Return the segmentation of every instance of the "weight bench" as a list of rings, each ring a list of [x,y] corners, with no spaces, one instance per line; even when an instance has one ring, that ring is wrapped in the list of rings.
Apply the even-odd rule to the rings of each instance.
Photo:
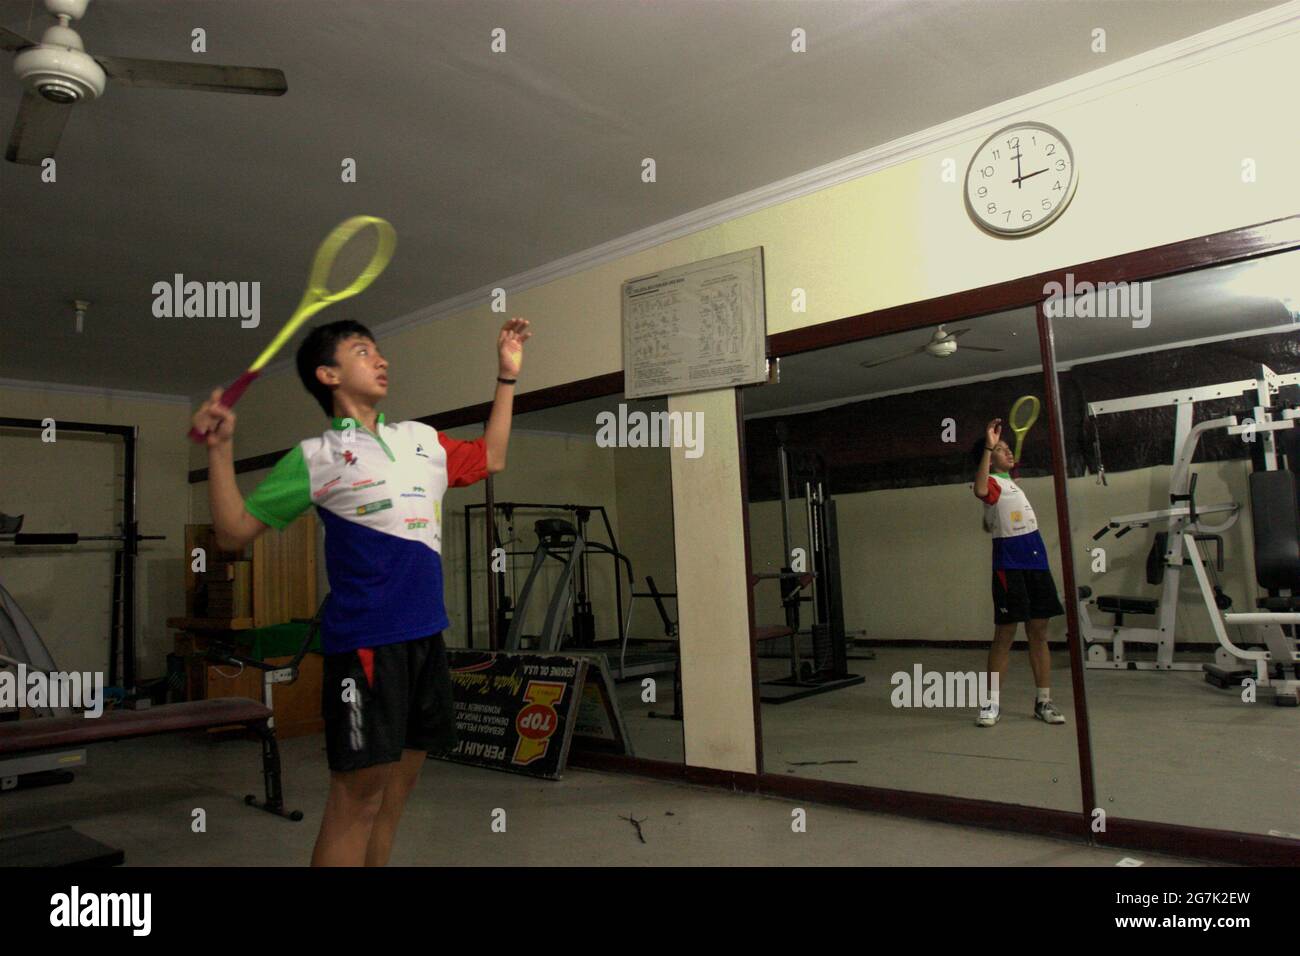
[[[272,710],[260,702],[244,698],[220,698],[162,705],[139,710],[112,710],[95,719],[79,716],[34,718],[0,724],[0,759],[21,755],[165,734],[230,726],[241,726],[257,735],[261,741],[265,799],[260,801],[253,795],[245,796],[245,804],[294,821],[303,819],[300,811],[286,812],[284,808],[279,751],[272,721]],[[0,841],[0,858],[4,858],[3,846],[8,841]]]

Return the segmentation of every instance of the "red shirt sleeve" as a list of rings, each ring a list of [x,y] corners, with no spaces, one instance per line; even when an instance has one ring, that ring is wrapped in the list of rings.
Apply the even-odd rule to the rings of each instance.
[[[1001,491],[1000,486],[996,479],[991,476],[987,479],[988,487],[988,494],[982,497],[978,496],[984,502],[989,505],[993,505],[999,500]]]
[[[471,485],[488,477],[485,440],[481,438],[470,441],[464,441],[451,438],[440,432],[436,435],[445,452],[447,460],[448,487],[459,487]]]

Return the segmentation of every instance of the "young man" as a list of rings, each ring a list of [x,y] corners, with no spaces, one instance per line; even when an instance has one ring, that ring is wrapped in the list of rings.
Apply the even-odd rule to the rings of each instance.
[[[984,527],[993,534],[993,589],[995,632],[988,659],[988,673],[998,675],[998,690],[991,691],[991,699],[981,710],[975,724],[982,727],[993,727],[1000,718],[1000,689],[1005,683],[1010,650],[1019,624],[1024,623],[1029,645],[1030,662],[1038,690],[1033,716],[1050,724],[1063,724],[1066,720],[1050,699],[1050,655],[1047,638],[1048,618],[1064,614],[1047,559],[1047,550],[1037,528],[1037,520],[1027,497],[1009,474],[1016,463],[1009,447],[1001,441],[1002,421],[996,418],[987,425],[985,435],[972,447],[972,457],[978,461],[973,493],[985,504]]]
[[[451,679],[441,632],[449,626],[443,603],[441,552],[441,501],[446,488],[468,485],[504,469],[511,422],[513,392],[529,333],[527,320],[510,319],[497,337],[499,370],[493,407],[483,438],[458,442],[419,422],[386,423],[376,407],[387,396],[389,366],[366,327],[348,320],[313,328],[297,352],[297,370],[304,385],[333,421],[331,429],[290,450],[246,500],[236,487],[232,445],[235,417],[216,390],[192,418],[196,428],[207,435],[211,511],[219,545],[239,551],[269,526],[283,528],[314,504],[326,528],[325,549],[330,591],[321,622],[324,668],[322,701],[331,782],[312,865],[386,865],[399,820],[428,752],[450,748],[456,742]]]

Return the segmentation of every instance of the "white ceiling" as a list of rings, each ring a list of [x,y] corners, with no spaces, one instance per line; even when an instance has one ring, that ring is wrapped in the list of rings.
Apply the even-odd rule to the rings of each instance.
[[[285,71],[290,91],[277,99],[111,87],[102,100],[75,109],[58,152],[58,183],[41,184],[38,169],[0,162],[0,377],[190,395],[241,371],[298,302],[310,253],[331,225],[362,210],[392,220],[400,248],[388,273],[347,314],[376,325],[673,217],[1097,68],[1087,40],[1093,27],[1105,26],[1111,63],[1277,5],[1279,0],[1036,0],[872,0],[868,2],[561,2],[557,0],[370,2],[327,0],[95,0],[78,28],[90,53],[277,67]],[[261,281],[262,327],[243,331],[235,320],[153,318],[151,286],[180,272],[188,279]],[[38,0],[0,0],[0,24],[36,39],[48,21]],[[0,66],[0,129],[6,135],[21,92],[6,63]],[[810,50],[799,58],[788,53],[789,31],[796,25],[808,30]],[[93,300],[84,333],[76,334],[69,301]],[[642,185],[638,165],[645,155],[658,160],[658,184]],[[488,54],[489,31],[507,29],[508,54]],[[208,56],[189,53],[190,31],[207,30]],[[360,164],[357,184],[338,181],[344,156]]]

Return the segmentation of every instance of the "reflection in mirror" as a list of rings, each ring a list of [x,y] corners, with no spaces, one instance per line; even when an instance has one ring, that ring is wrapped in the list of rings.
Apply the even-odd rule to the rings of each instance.
[[[1300,807],[1297,803],[1296,623],[1300,585],[1300,532],[1297,528],[1297,407],[1300,397],[1300,252],[1184,274],[1107,293],[1121,309],[1079,309],[1061,307],[1052,318],[1069,467],[1068,489],[1081,629],[1087,645],[1086,680],[1099,809],[1121,817],[1300,838]],[[1123,299],[1142,301],[1142,309],[1123,310]]]
[[[488,649],[493,615],[499,648],[600,658],[615,685],[620,717],[635,757],[676,762],[684,761],[677,633],[676,580],[669,448],[650,442],[650,430],[629,427],[667,408],[664,401],[627,401],[615,396],[515,415],[506,469],[492,478],[493,508],[490,517],[482,487],[447,492],[448,544],[455,553],[455,580],[445,586],[458,645]],[[451,430],[452,437],[475,437],[481,428]],[[488,552],[488,521],[495,550]]]
[[[745,440],[759,666],[764,766],[767,772],[1077,811],[1080,791],[1065,622],[1057,584],[1062,578],[1046,414],[1034,416],[1044,397],[1039,345],[1033,308],[884,336],[782,359],[781,383],[744,390]]]

